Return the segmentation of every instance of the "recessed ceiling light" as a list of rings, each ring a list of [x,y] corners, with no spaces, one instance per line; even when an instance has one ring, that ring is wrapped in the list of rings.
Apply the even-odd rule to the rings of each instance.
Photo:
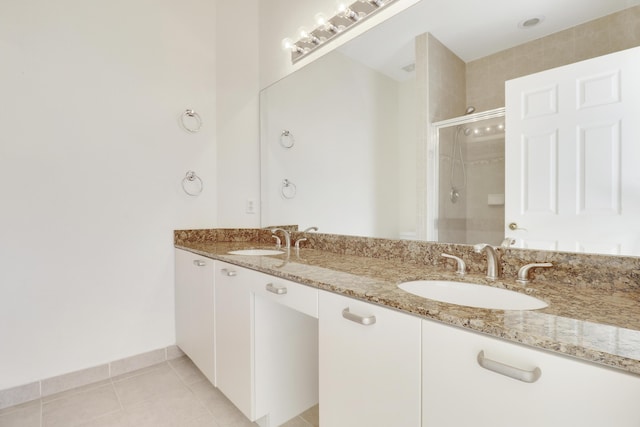
[[[532,17],[521,21],[518,23],[518,27],[522,29],[528,29],[534,27],[538,25],[544,21],[544,16],[535,16],[537,17]]]

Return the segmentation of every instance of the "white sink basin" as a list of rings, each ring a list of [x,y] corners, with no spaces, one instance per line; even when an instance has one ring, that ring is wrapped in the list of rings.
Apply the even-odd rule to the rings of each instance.
[[[228,254],[237,255],[246,255],[257,256],[274,255],[278,255],[284,253],[284,252],[280,250],[270,249],[246,249],[244,250],[236,250],[228,252]]]
[[[525,294],[505,289],[497,288],[485,285],[452,281],[426,280],[420,280],[402,283],[397,287],[418,296],[442,302],[471,307],[506,310],[530,310],[544,308],[549,305],[543,301]]]

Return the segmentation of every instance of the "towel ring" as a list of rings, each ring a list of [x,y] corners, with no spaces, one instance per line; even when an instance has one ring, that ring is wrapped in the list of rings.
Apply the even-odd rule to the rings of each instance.
[[[287,179],[283,179],[281,189],[281,194],[283,198],[288,199],[293,199],[296,195],[297,189],[296,185]]]
[[[190,196],[198,196],[203,190],[203,182],[201,178],[193,171],[188,171],[182,181],[182,187],[186,194]],[[197,182],[198,187],[195,191],[188,189],[188,184],[198,181]]]
[[[194,133],[198,132],[202,126],[202,120],[199,114],[192,109],[186,109],[180,117],[180,124],[183,129],[189,132]],[[188,119],[195,119],[191,120]]]
[[[283,130],[280,136],[280,145],[285,148],[291,148],[295,144],[295,140],[293,134],[288,130]]]

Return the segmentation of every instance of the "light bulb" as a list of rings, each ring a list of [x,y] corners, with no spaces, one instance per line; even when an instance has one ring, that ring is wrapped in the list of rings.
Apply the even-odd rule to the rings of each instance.
[[[373,5],[377,7],[381,7],[385,4],[384,0],[358,0],[362,3],[367,3]]]
[[[283,50],[293,50],[294,46],[294,45],[293,41],[289,38],[282,39],[281,46]]]
[[[304,53],[305,51],[304,49],[299,46],[290,39],[286,38],[282,40],[281,45],[284,50],[288,50],[294,52],[300,53]]]
[[[336,4],[338,14],[341,14],[345,12],[348,8],[347,4],[346,3],[342,1],[338,1]]]
[[[325,14],[321,13],[319,13],[315,15],[315,20],[318,26],[325,31],[329,32],[338,33],[343,30],[341,28],[336,26],[327,19]]]
[[[316,22],[318,26],[323,26],[323,27],[327,25],[328,21],[325,14],[321,13],[317,13],[315,16],[315,22]]]
[[[339,15],[345,18],[350,19],[354,21],[358,21],[361,17],[359,14],[348,7],[347,6],[344,10],[340,11],[339,10]]]
[[[298,29],[298,33],[300,37],[300,38],[305,39],[309,38],[310,35],[308,29],[307,31],[306,27],[301,27]]]

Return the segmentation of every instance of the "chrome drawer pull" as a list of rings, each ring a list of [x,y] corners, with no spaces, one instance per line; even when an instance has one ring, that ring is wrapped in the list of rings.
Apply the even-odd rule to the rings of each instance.
[[[196,266],[201,267],[206,266],[206,262],[202,260],[194,260],[193,263]]]
[[[342,315],[345,319],[364,325],[371,325],[376,323],[376,319],[375,315],[367,316],[361,316],[351,313],[349,307],[342,310]]]
[[[220,271],[224,274],[231,277],[236,276],[237,274],[235,270],[231,270],[226,268],[224,268]]]
[[[536,382],[541,377],[541,369],[537,367],[531,371],[524,370],[489,359],[485,358],[484,351],[479,351],[477,358],[478,364],[485,369],[498,373],[523,382],[532,383]]]
[[[282,295],[287,294],[287,288],[283,286],[281,287],[277,287],[272,283],[270,283],[266,285],[266,289],[267,291],[278,295]]]

